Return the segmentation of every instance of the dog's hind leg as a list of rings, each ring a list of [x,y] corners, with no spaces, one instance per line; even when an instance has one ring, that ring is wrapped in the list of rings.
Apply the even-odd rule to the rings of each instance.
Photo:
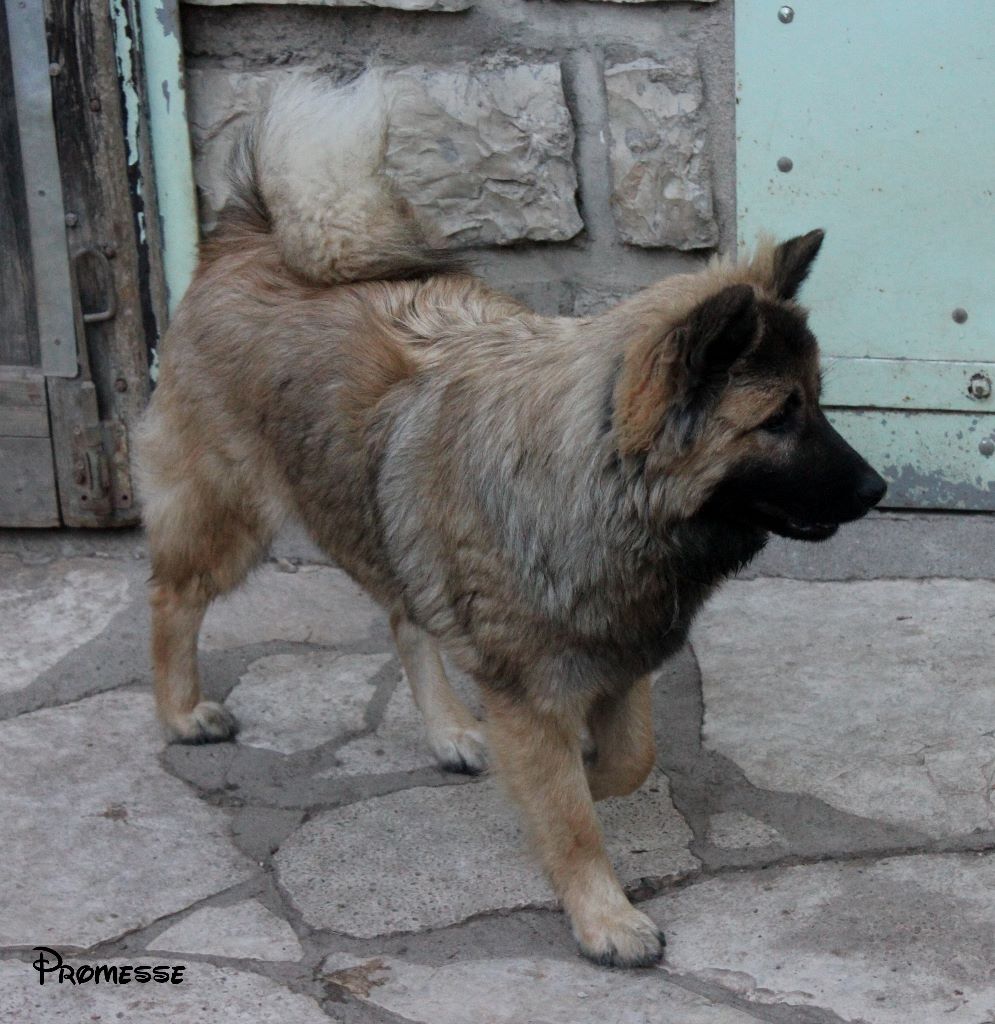
[[[482,727],[452,688],[447,677],[435,640],[400,612],[391,615],[391,624],[400,659],[413,693],[414,699],[424,718],[430,747],[445,770],[477,775],[486,768],[486,749]]]
[[[172,738],[189,743],[231,740],[238,728],[233,715],[219,703],[202,700],[197,658],[197,645],[200,626],[210,601],[238,586],[266,553],[275,527],[273,519],[229,485],[226,495],[219,493],[217,476],[211,481],[200,475],[168,490],[152,488],[144,504],[152,565],[152,655],[157,715]]]
[[[653,920],[630,905],[609,862],[584,769],[580,735],[586,709],[571,712],[544,710],[524,695],[509,696],[485,690],[491,753],[501,776],[523,810],[548,875],[570,919],[574,934],[584,954],[604,966],[632,967],[653,965],[662,958],[664,939]]]
[[[634,682],[623,695],[605,697],[595,703],[588,715],[587,723],[595,748],[594,760],[586,766],[593,799],[597,801],[607,797],[627,795],[639,788],[654,766],[656,754],[652,715],[651,677],[645,676]]]

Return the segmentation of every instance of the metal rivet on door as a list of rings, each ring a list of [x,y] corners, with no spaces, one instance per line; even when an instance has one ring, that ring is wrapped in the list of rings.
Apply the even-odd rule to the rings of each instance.
[[[968,320],[968,314],[966,310],[960,307],[957,307],[952,311],[951,316],[955,323],[962,324]]]
[[[794,17],[794,9],[791,7],[786,5],[779,8],[778,16],[779,21],[784,24],[788,24],[792,22]]]
[[[793,168],[793,162],[791,158],[782,155],[777,161],[777,166],[778,170],[784,173],[790,172]]]
[[[979,445],[979,452],[986,457],[991,457],[995,452],[995,441],[989,438],[982,441]]]
[[[974,374],[970,379],[968,385],[968,393],[971,398],[978,400],[985,400],[990,398],[992,394],[992,382],[990,378],[987,374],[979,372]]]

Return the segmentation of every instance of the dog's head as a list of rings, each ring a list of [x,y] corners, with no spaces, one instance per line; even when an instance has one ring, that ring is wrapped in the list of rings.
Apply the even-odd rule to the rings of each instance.
[[[642,459],[649,486],[659,494],[666,518],[688,518],[694,514],[762,527],[787,537],[819,541],[833,535],[840,524],[861,517],[884,497],[886,483],[829,423],[820,406],[821,385],[817,342],[806,323],[806,312],[793,301],[822,244],[823,232],[815,231],[773,247],[768,245],[746,266],[707,272],[686,288],[685,311],[628,349],[616,394],[616,433],[621,454]]]

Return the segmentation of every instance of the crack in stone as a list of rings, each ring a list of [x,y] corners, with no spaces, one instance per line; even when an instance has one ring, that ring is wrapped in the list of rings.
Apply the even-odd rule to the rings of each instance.
[[[704,997],[714,1002],[737,1010],[767,1024],[867,1024],[863,1021],[844,1018],[827,1008],[787,1003],[757,1003],[714,981],[707,980],[694,975],[670,970],[665,964],[662,969],[668,981],[677,986]]]
[[[659,764],[671,783],[672,800],[694,834],[690,851],[701,860],[706,871],[722,867],[753,867],[785,862],[793,856],[805,862],[864,853],[877,854],[882,850],[928,852],[935,848],[934,841],[916,829],[888,824],[839,810],[811,794],[764,789],[753,784],[739,766],[728,757],[705,746],[703,735],[705,710],[700,668],[690,644],[662,668],[656,683],[655,722],[660,749]],[[743,811],[780,832],[788,851],[775,857],[758,857],[757,849],[729,850],[717,847],[708,840],[709,817],[725,811]]]

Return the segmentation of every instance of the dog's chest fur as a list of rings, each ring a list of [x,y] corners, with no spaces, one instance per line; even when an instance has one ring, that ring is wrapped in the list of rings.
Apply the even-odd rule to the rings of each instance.
[[[396,419],[379,470],[376,498],[385,550],[409,616],[463,651],[463,664],[495,686],[514,689],[544,675],[575,689],[612,689],[655,668],[683,643],[694,615],[717,583],[747,563],[764,544],[764,531],[696,518],[654,528],[647,520],[647,494],[631,467],[622,467],[603,425],[599,397],[609,385],[610,363],[602,365],[586,395],[582,387],[572,390],[573,401],[547,404],[540,424],[525,431],[521,420],[503,413],[504,402],[482,396],[454,407],[452,387],[426,388]]]

